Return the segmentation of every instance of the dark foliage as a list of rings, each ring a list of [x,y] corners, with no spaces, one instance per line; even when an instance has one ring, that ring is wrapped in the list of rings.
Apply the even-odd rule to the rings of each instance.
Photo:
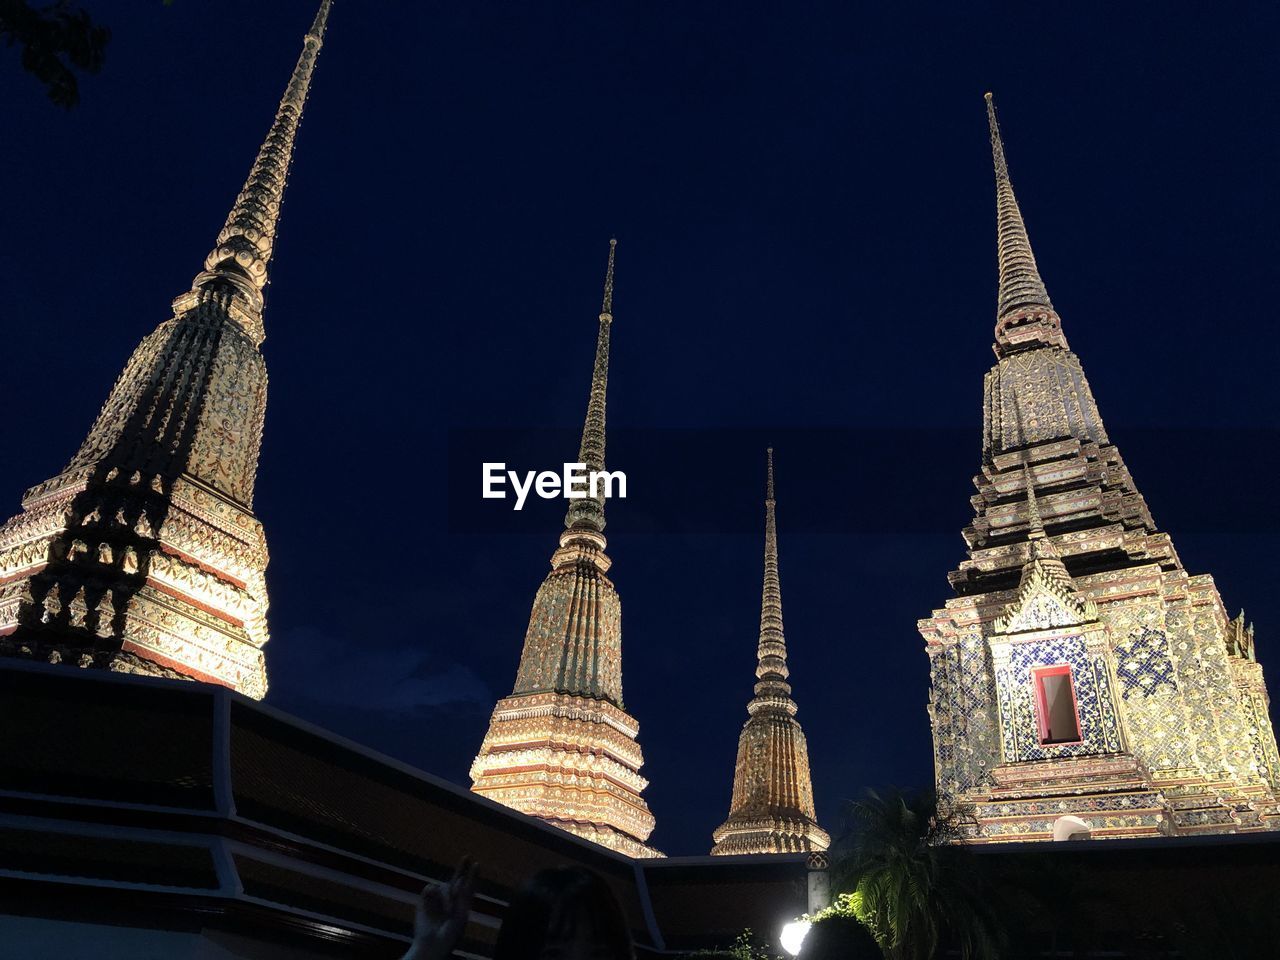
[[[940,816],[932,793],[868,792],[866,798],[849,804],[848,828],[834,849],[834,889],[854,895],[856,916],[869,927],[889,960],[928,960],[947,947],[957,951],[964,960],[987,960],[1000,956],[1005,936],[993,912],[989,885],[972,852],[954,841],[961,827],[952,817]]]
[[[38,8],[33,7],[27,0],[0,0],[0,36],[8,47],[20,47],[22,67],[44,84],[48,97],[57,105],[68,109],[79,103],[79,84],[73,68],[94,74],[102,67],[110,34],[107,28],[94,23],[86,11],[63,0]]]

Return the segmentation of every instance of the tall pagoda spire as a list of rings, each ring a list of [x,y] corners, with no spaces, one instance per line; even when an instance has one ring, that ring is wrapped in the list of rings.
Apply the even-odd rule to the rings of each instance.
[[[767,449],[764,569],[754,697],[748,704],[748,718],[740,735],[730,813],[727,821],[714,831],[712,855],[797,852],[823,850],[829,845],[829,835],[816,824],[806,738],[795,716],[798,708],[791,697],[782,612],[774,488],[773,449]]]
[[[995,175],[997,210],[999,284],[997,308],[997,350],[1025,349],[1029,346],[1053,343],[1065,346],[1058,318],[1038,269],[1021,211],[1012,186],[992,94],[988,92],[985,96]]]
[[[997,218],[997,245],[999,276],[994,350],[999,362],[988,377],[985,390],[984,459],[990,462],[1004,453],[1044,441],[1073,437],[1084,443],[1107,443],[1107,433],[1079,359],[1071,351],[1038,270],[1017,199],[1014,194],[992,96],[986,94],[986,106],[995,174]]]
[[[297,133],[330,13],[331,0],[323,0],[311,26],[304,38],[303,48],[269,130],[246,180],[194,285],[196,290],[222,282],[229,283],[243,294],[251,307],[257,323],[249,322],[250,332],[260,343],[263,338],[260,317],[269,263],[272,257],[283,197]]]
[[[787,666],[779,572],[774,485],[773,448],[767,448],[767,482],[764,567],[759,637],[756,694],[748,709],[753,715],[771,704],[782,704],[793,715],[796,708],[790,697],[789,672]]]
[[[604,488],[595,495],[572,500],[549,573],[535,597],[512,694],[496,703],[488,731],[471,769],[474,791],[567,831],[635,857],[661,855],[644,844],[655,824],[641,793],[648,783],[638,772],[643,763],[636,720],[626,713],[622,697],[621,627],[620,602],[613,583],[606,574],[611,565],[604,535]],[[616,241],[610,243],[589,403],[578,456],[589,472],[604,470],[606,397]]]
[[[89,667],[220,683],[257,698],[266,693],[263,645],[267,642],[266,543],[252,506],[266,401],[267,374],[261,353],[263,292],[295,137],[332,4],[322,1],[257,160],[191,290],[173,301],[173,314],[137,346],[81,447],[63,472],[26,492],[22,512],[0,528],[0,653]]]
[[[588,407],[581,438],[577,462],[584,464],[588,473],[604,470],[605,464],[606,428],[606,398],[607,388],[616,246],[616,239],[610,239],[609,248],[597,337],[596,349]],[[565,520],[566,530],[590,530],[603,533],[605,525],[603,494],[572,500]]]
[[[1267,692],[1240,625],[1232,627],[1211,577],[1188,574],[1166,533],[1160,532],[1116,445],[1110,440],[1080,360],[1068,346],[1036,264],[1013,187],[990,93],[986,99],[997,193],[999,285],[994,364],[983,379],[983,457],[971,501],[976,515],[963,532],[968,554],[948,576],[956,595],[918,624],[930,659],[935,778],[940,803],[954,811],[965,838],[978,842],[1061,839],[1084,832],[1097,838],[1240,832],[1272,828],[1280,819],[1280,757],[1267,715]],[[1108,330],[1112,352],[1128,352],[1112,325]]]

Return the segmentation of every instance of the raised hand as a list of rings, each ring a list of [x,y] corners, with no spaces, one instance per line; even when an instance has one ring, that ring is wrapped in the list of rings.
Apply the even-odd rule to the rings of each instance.
[[[473,897],[476,869],[476,863],[467,856],[460,864],[448,884],[430,883],[422,889],[416,909],[413,944],[402,960],[448,960],[465,930]]]

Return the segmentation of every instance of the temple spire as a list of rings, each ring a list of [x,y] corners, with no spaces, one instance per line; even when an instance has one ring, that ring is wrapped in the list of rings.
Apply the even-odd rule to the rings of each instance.
[[[61,473],[28,490],[21,513],[0,527],[0,565],[19,575],[0,589],[0,655],[14,654],[87,668],[221,684],[255,699],[266,695],[267,673],[262,647],[269,641],[266,538],[253,506],[267,398],[267,365],[256,345],[262,341],[262,295],[296,131],[332,5],[325,0],[319,7],[271,127],[214,248],[191,288],[172,301],[172,313],[137,345],[78,450]],[[222,134],[216,121],[208,126],[210,138]]]
[[[1007,346],[1029,340],[1062,343],[1057,316],[1039,272],[1019,206],[1011,182],[992,94],[985,95],[996,184],[999,282],[997,313],[997,340]],[[1010,338],[1008,328],[1030,324],[1032,328]]]
[[[314,19],[308,35],[313,36],[322,41],[332,3],[331,0],[323,0]]]
[[[748,718],[740,733],[729,817],[713,833],[712,855],[728,855],[805,852],[827,849],[831,838],[816,823],[806,738],[796,718],[797,707],[791,696],[783,625],[778,560],[773,461],[773,449],[767,450],[764,570],[755,692],[748,704]]]
[[[512,693],[496,703],[488,731],[471,768],[472,789],[483,796],[569,832],[634,857],[661,856],[646,844],[655,820],[641,795],[648,782],[640,773],[643,763],[636,719],[626,712],[623,698],[621,608],[616,586],[607,575],[611,565],[604,535],[604,486],[592,497],[572,499],[547,576],[534,599]],[[616,241],[610,241],[590,397],[578,458],[590,471],[604,470],[605,410]]]
[[[612,316],[613,291],[616,247],[616,238],[611,238],[609,248],[601,311],[601,315]]]
[[[766,501],[764,567],[758,648],[756,696],[748,710],[754,712],[766,703],[775,703],[780,697],[789,701],[791,689],[787,680],[789,673],[787,665],[780,585],[774,485],[773,448],[767,448],[767,492]]]
[[[304,39],[302,51],[279,105],[276,115],[242,189],[193,287],[198,290],[221,281],[227,282],[246,297],[255,313],[260,313],[281,207],[296,136],[332,5],[331,0],[323,0]]]
[[[580,444],[577,462],[584,464],[588,473],[604,470],[606,437],[606,401],[613,298],[616,239],[610,239],[597,339],[596,352],[588,407]],[[589,496],[572,501],[565,520],[566,531],[572,532],[585,530],[600,533],[605,529],[604,498],[602,490],[596,497]]]
[[[981,468],[974,479],[973,520],[965,529],[966,557],[947,576],[956,594],[917,624],[927,646],[935,781],[940,808],[960,813],[954,840],[989,843],[1241,833],[1269,828],[1280,816],[1280,759],[1267,718],[1267,693],[1243,616],[1229,622],[1213,579],[1186,571],[1169,536],[1159,530],[1118,448],[1109,439],[1080,359],[1068,348],[1038,272],[1014,193],[991,94],[986,97],[998,204],[1000,293],[994,348],[997,360],[983,380]],[[1139,376],[1150,363],[1140,343],[1124,344],[1110,336],[1109,350]],[[1229,497],[1230,482],[1205,487],[1203,497]]]

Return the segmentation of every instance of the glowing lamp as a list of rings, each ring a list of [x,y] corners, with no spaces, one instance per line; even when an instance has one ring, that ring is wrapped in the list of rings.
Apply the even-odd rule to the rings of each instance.
[[[794,920],[784,925],[780,934],[780,944],[785,951],[792,956],[798,956],[804,940],[811,926],[811,922],[807,920]]]

